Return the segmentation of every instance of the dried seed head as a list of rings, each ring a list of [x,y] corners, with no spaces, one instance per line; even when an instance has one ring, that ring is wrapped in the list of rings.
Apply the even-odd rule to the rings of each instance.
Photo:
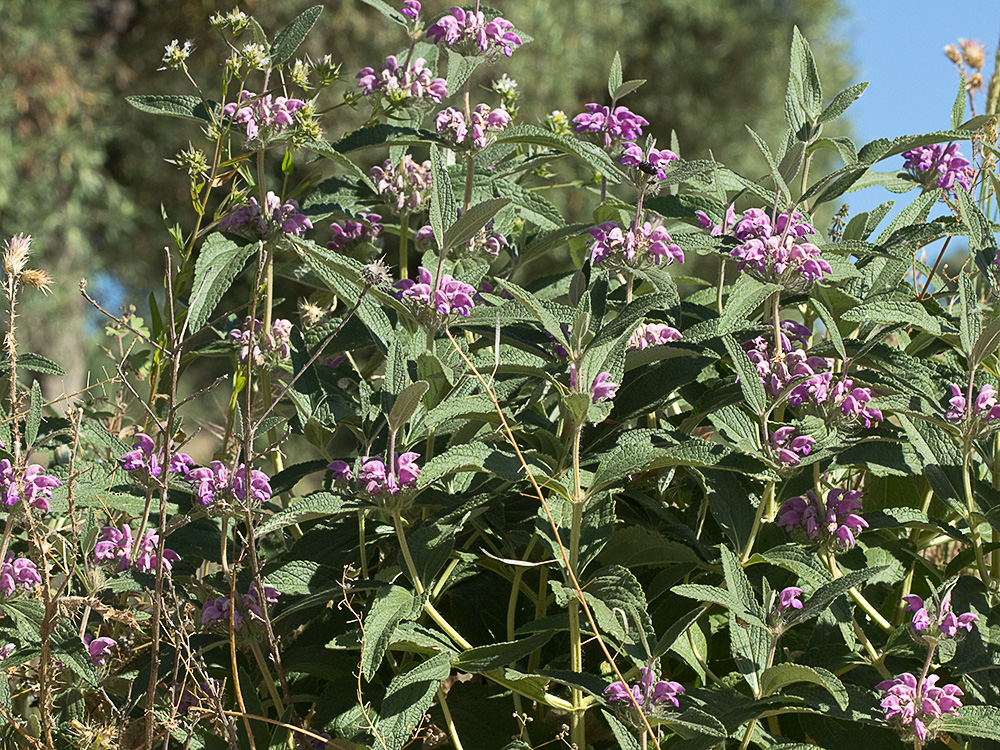
[[[46,271],[35,269],[25,269],[21,275],[21,282],[26,287],[33,287],[38,289],[47,295],[50,291],[50,287],[53,281],[53,277]]]
[[[945,54],[953,63],[958,64],[961,62],[962,58],[961,54],[955,45],[950,44],[945,46],[943,50]]]
[[[362,279],[367,286],[377,288],[390,285],[392,281],[391,271],[384,262],[382,258],[378,258],[365,265],[362,271]]]
[[[30,235],[19,234],[14,236],[6,242],[3,257],[4,269],[8,276],[15,277],[20,275],[23,270],[30,252],[30,245],[32,239]]]
[[[959,39],[959,43],[961,48],[963,58],[966,64],[971,68],[978,71],[984,66],[985,47],[976,40]]]

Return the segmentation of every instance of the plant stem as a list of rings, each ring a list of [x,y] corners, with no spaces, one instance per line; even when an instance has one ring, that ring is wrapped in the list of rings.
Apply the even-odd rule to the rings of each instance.
[[[758,505],[754,520],[753,525],[740,559],[741,563],[745,563],[751,555],[760,526],[766,510],[773,504],[773,500],[775,489],[775,482],[767,482],[764,493]]]
[[[463,746],[460,740],[449,709],[443,689],[439,686],[437,690],[437,697],[444,716],[445,722],[455,750],[464,750]]]
[[[401,214],[400,224],[399,247],[398,263],[399,265],[399,279],[403,280],[408,278],[408,234],[409,212],[405,211]]]
[[[968,524],[977,566],[982,582],[989,590],[993,585],[991,576],[985,560],[978,528],[979,524],[976,518],[977,513],[972,485],[971,472],[972,437],[967,436],[964,442],[963,449],[962,465],[963,485],[968,515],[966,519]]]
[[[856,587],[850,587],[849,592],[855,601],[876,623],[882,630],[888,633],[892,631],[893,627],[891,623],[866,599]],[[824,555],[827,566],[834,578],[841,578],[842,574],[831,552]]]
[[[579,600],[575,597],[568,602],[571,671],[579,674],[583,673],[582,652],[582,645],[579,614]],[[573,710],[570,717],[571,743],[582,749],[586,748],[585,715],[582,705],[583,694],[580,689],[574,688],[570,691]],[[576,574],[579,560],[579,550],[582,521],[583,502],[572,502],[572,513],[569,552],[570,569]],[[578,450],[574,457],[578,462]]]

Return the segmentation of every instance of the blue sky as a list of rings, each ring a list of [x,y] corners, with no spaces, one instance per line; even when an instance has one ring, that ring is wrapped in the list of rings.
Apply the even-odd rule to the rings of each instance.
[[[958,80],[954,65],[943,55],[945,44],[957,44],[959,37],[978,40],[986,46],[986,64],[983,71],[987,83],[993,71],[993,62],[1000,39],[1000,0],[961,0],[954,2],[939,0],[845,0],[847,15],[836,32],[849,46],[849,56],[855,67],[855,80],[871,82],[868,89],[848,112],[854,124],[856,145],[860,146],[877,138],[929,132],[949,128],[951,111],[957,91]],[[866,210],[889,198],[896,198],[898,207],[908,196],[895,196],[881,189],[868,189],[845,196],[853,214]],[[977,114],[982,112],[986,93],[979,93],[977,101]],[[895,165],[878,166],[878,171],[888,171]],[[971,151],[966,145],[961,151],[968,157]],[[837,92],[824,92],[828,97]]]

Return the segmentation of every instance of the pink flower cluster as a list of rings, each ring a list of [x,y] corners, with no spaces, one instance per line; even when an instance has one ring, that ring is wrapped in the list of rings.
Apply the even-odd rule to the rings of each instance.
[[[945,714],[955,714],[962,705],[960,698],[965,693],[955,685],[937,686],[938,675],[930,674],[922,680],[918,686],[916,677],[909,673],[903,673],[893,679],[880,682],[875,688],[886,693],[881,703],[886,721],[894,725],[903,732],[906,739],[911,741],[914,736],[922,741],[934,734],[932,723]]]
[[[240,206],[219,221],[219,230],[240,233],[250,232],[261,238],[277,227],[282,234],[299,236],[313,227],[309,218],[300,212],[298,202],[291,199],[282,203],[278,196],[269,190],[266,196],[263,212],[255,197],[251,197],[248,202]]]
[[[520,37],[513,31],[514,27],[511,22],[499,16],[487,21],[482,11],[464,10],[458,7],[453,7],[427,30],[427,36],[436,44],[444,43],[448,47],[457,47],[470,51],[489,52],[510,57],[514,49],[522,44]]]
[[[627,143],[624,148],[624,152],[619,158],[619,163],[625,166],[629,166],[637,169],[641,172],[650,176],[654,176],[659,180],[666,179],[666,167],[670,162],[679,160],[678,156],[673,152],[667,149],[659,150],[652,148],[645,155],[641,147],[634,143]]]
[[[881,411],[869,405],[873,397],[872,389],[854,385],[853,379],[842,376],[835,380],[831,369],[833,362],[827,358],[808,356],[800,349],[792,349],[778,358],[770,358],[768,343],[761,337],[743,347],[750,349],[747,353],[762,381],[772,398],[785,394],[791,406],[797,407],[805,403],[814,404],[822,408],[830,407],[837,410],[843,416],[863,421],[866,428],[870,428],[872,424],[884,421]]]
[[[156,452],[154,440],[143,433],[136,433],[133,445],[133,450],[123,455],[119,460],[123,469],[127,471],[141,471],[150,477],[158,477],[162,472],[162,465],[164,461],[164,450]],[[170,457],[168,471],[172,473],[185,475],[194,464],[193,459],[186,453],[174,452]]]
[[[601,372],[596,376],[589,389],[592,403],[597,403],[603,401],[614,399],[620,384],[611,380],[611,374],[608,372]],[[577,370],[575,364],[570,364],[570,387],[575,391],[581,391]]]
[[[372,456],[364,457],[359,471],[358,480],[363,487],[365,493],[371,496],[396,496],[403,488],[413,488],[420,473],[420,467],[417,463],[420,454],[413,452],[407,452],[396,457],[394,467],[390,468],[382,458]],[[338,484],[346,485],[354,478],[347,462],[339,460],[329,464],[327,468],[333,472],[334,479]]]
[[[803,589],[796,587],[787,587],[780,592],[778,599],[777,607],[779,614],[783,613],[789,609],[803,609],[803,604],[800,598],[803,593]]]
[[[455,279],[450,274],[442,274],[440,281],[436,286],[430,271],[423,267],[419,267],[417,280],[405,279],[396,282],[397,298],[415,303],[419,309],[432,309],[443,317],[454,313],[467,318],[475,305],[473,298],[477,291],[471,286]]]
[[[914,612],[911,622],[912,631],[919,636],[920,640],[936,642],[943,638],[955,638],[959,630],[963,628],[968,632],[972,631],[973,624],[980,619],[973,612],[957,615],[951,610],[951,589],[939,602],[935,601],[926,602],[920,597],[916,595],[905,596],[906,610]]]
[[[204,506],[223,500],[234,500],[242,504],[248,496],[261,503],[267,502],[272,494],[269,478],[264,472],[251,468],[251,480],[247,488],[245,464],[241,465],[235,472],[231,472],[221,461],[212,461],[209,467],[200,467],[189,472],[187,479],[196,489],[199,503]]]
[[[346,220],[343,225],[336,223],[329,225],[334,237],[327,244],[327,248],[339,252],[343,252],[355,245],[366,243],[373,243],[383,234],[384,228],[381,223],[382,216],[372,213],[362,213],[358,215],[362,221]]]
[[[124,571],[133,566],[141,572],[149,572],[155,570],[158,564],[156,554],[159,543],[159,534],[151,529],[147,529],[138,545],[134,560],[133,556],[133,533],[131,527],[125,523],[120,531],[114,527],[102,527],[100,537],[95,546],[94,557],[97,562],[116,562],[118,572]],[[176,552],[165,548],[163,558],[164,568],[169,571],[180,558]]]
[[[974,402],[972,416],[989,423],[1000,418],[1000,406],[997,401],[997,389],[991,385],[987,384],[982,387]],[[952,395],[949,401],[949,407],[946,412],[945,416],[948,421],[959,421],[969,416],[965,393],[958,384],[950,384]]]
[[[613,111],[609,107],[593,103],[587,103],[584,112],[574,117],[575,129],[577,133],[593,134],[605,149],[626,141],[634,141],[642,135],[642,128],[650,124],[646,119],[630,111],[627,107],[617,106]]]
[[[770,438],[773,449],[779,461],[786,466],[794,466],[798,464],[803,456],[808,455],[816,441],[808,435],[796,435],[796,428],[792,426],[784,426],[771,433]]]
[[[401,103],[411,98],[418,99],[426,98],[435,103],[440,103],[447,93],[447,84],[445,79],[433,76],[431,71],[424,67],[427,61],[423,58],[417,56],[404,70],[395,56],[389,56],[385,60],[380,70],[376,71],[370,67],[363,68],[356,76],[359,81],[358,86],[365,96],[377,91],[383,91],[395,103]]]
[[[504,108],[493,108],[482,102],[472,110],[468,122],[460,110],[450,107],[438,113],[435,118],[435,128],[438,133],[447,134],[455,144],[468,146],[468,140],[471,131],[471,145],[476,148],[485,148],[489,141],[489,136],[502,132],[510,124],[511,116]]]
[[[272,99],[271,95],[258,97],[245,90],[240,93],[240,103],[229,103],[224,106],[223,114],[228,117],[233,117],[235,122],[245,124],[247,141],[257,140],[263,130],[265,136],[277,134],[293,123],[293,114],[306,105],[303,101],[280,96]]]
[[[654,222],[646,221],[639,225],[633,221],[627,230],[615,222],[603,222],[596,227],[587,230],[594,240],[590,247],[590,260],[595,265],[607,263],[626,266],[642,266],[648,263],[659,266],[665,259],[668,265],[674,262],[684,263],[684,253],[658,221]]]
[[[654,323],[644,324],[635,329],[626,346],[626,350],[639,350],[668,343],[682,339],[681,333],[675,329],[665,324]]]
[[[244,321],[244,329],[232,329],[229,334],[230,343],[240,348],[240,361],[245,363],[251,354],[251,345],[252,351],[253,363],[258,366],[263,366],[266,361],[265,355],[273,351],[279,361],[286,361],[291,358],[290,339],[292,324],[288,319],[277,319],[273,321],[270,332],[261,337],[261,333],[263,329],[263,321],[247,316]]]
[[[957,183],[967,191],[971,189],[972,172],[969,161],[958,152],[958,144],[953,143],[947,146],[940,144],[919,147],[903,153],[905,169],[910,172],[925,189],[936,186],[946,191],[954,191]]]
[[[421,208],[426,192],[432,184],[431,161],[415,162],[411,155],[405,154],[400,165],[386,159],[381,168],[376,166],[371,169],[370,176],[376,187],[377,192],[399,211],[416,212]]]
[[[235,611],[232,607],[233,601],[230,595],[224,596],[209,600],[204,603],[201,614],[201,622],[206,627],[221,625],[227,628],[232,617],[234,631],[239,632],[243,629],[246,620],[253,624],[264,623],[263,606],[267,603],[276,603],[281,593],[275,588],[268,586],[263,586],[263,596],[262,598],[254,581],[247,594],[239,595]]]
[[[45,513],[49,512],[50,508],[49,502],[52,498],[54,488],[62,486],[62,482],[53,476],[45,475],[43,467],[37,464],[31,464],[26,467],[19,487],[14,467],[8,459],[1,459],[0,464],[0,498],[5,506],[14,506],[23,498],[29,507],[38,509]]]
[[[604,696],[612,703],[616,702],[629,705],[637,704],[644,710],[655,708],[662,705],[669,704],[675,707],[679,707],[678,695],[684,692],[684,687],[677,682],[660,680],[655,682],[655,675],[651,669],[640,668],[641,678],[630,686],[620,681],[612,682],[603,692]]]
[[[16,558],[9,554],[0,566],[0,592],[7,596],[12,595],[18,587],[28,590],[42,583],[41,577],[34,562],[27,558],[21,557]]]
[[[856,543],[856,536],[864,528],[868,528],[868,523],[855,512],[861,509],[862,492],[834,489],[827,493],[826,501],[820,501],[812,490],[807,491],[806,497],[794,497],[785,501],[779,510],[776,519],[777,525],[784,527],[786,532],[802,535],[809,541],[825,545],[836,545],[845,550],[853,547]]]

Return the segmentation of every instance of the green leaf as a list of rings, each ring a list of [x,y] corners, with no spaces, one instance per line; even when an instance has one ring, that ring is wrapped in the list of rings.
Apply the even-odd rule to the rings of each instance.
[[[227,238],[220,233],[212,233],[203,242],[196,262],[186,327],[191,334],[197,333],[209,320],[217,305],[242,270],[247,260],[258,248],[258,244],[249,242],[241,245]]]
[[[841,314],[841,319],[845,321],[863,323],[874,323],[888,325],[901,324],[912,325],[938,336],[941,332],[940,323],[926,311],[923,305],[919,303],[882,297],[862,304]]]
[[[619,565],[611,565],[600,569],[584,588],[584,594],[600,627],[623,646],[623,651],[631,657],[636,666],[647,665],[652,649],[651,641],[655,638],[655,632],[642,586],[631,571]]]
[[[774,181],[776,190],[780,193],[785,205],[791,204],[791,195],[788,187],[785,181],[781,175],[779,167],[765,141],[750,127],[745,126],[753,138],[764,157],[768,165],[771,176]]]
[[[608,90],[612,100],[616,100],[615,91],[621,86],[623,78],[621,58],[618,51],[616,51],[611,65],[608,81]]]
[[[816,120],[820,123],[828,122],[836,119],[863,94],[869,84],[868,82],[859,82],[848,87],[836,95],[819,116]]]
[[[17,357],[17,366],[20,371],[26,370],[42,374],[65,376],[66,372],[61,366],[44,356],[39,354],[28,352],[23,353],[19,353]],[[10,368],[8,355],[4,352],[0,357],[0,372],[8,372]]]
[[[959,715],[950,714],[943,716],[937,726],[941,731],[956,734],[994,740],[1000,742],[1000,707],[984,705],[966,705],[961,708]]]
[[[409,671],[399,675],[391,681],[382,706],[381,715],[376,727],[376,732],[381,741],[376,744],[386,750],[401,750],[409,742],[414,730],[420,722],[430,704],[441,681],[449,676],[451,653],[441,653],[416,666]]]
[[[796,26],[793,30],[793,36],[790,57],[789,89],[809,120],[814,121],[818,118],[823,99],[821,84],[812,51],[807,41]]]
[[[535,318],[552,337],[568,351],[573,348],[568,340],[560,322],[555,316],[542,302],[529,292],[510,281],[504,280],[498,280],[501,288],[506,291],[526,310]]]
[[[671,589],[672,593],[701,602],[718,604],[729,610],[743,610],[730,592],[719,587],[697,584],[680,584]]]
[[[975,369],[988,357],[997,352],[1000,341],[1000,318],[996,318],[987,325],[975,343],[970,355],[970,369]]]
[[[730,290],[723,313],[719,320],[718,329],[719,333],[724,334],[733,333],[745,327],[748,315],[756,309],[775,293],[781,291],[781,287],[776,284],[764,284],[746,274],[741,274]]]
[[[953,129],[958,129],[964,121],[968,94],[966,87],[966,80],[964,73],[960,76],[959,85],[951,116],[951,125]]]
[[[741,616],[748,615],[758,618],[762,625],[764,613],[756,599],[745,572],[743,566],[732,551],[725,545],[719,546],[728,591],[736,605],[741,608],[736,612]]]
[[[24,437],[26,446],[31,447],[36,439],[41,421],[41,414],[44,401],[39,383],[36,379],[33,383],[29,410],[25,419],[25,433]]]
[[[314,139],[304,142],[303,147],[343,167],[372,191],[376,194],[377,190],[366,171],[362,170],[354,161],[325,141]],[[321,189],[328,184],[344,188],[332,179],[319,184],[316,189],[309,193],[307,200],[303,202],[303,208],[307,208],[318,203],[317,199],[322,200],[322,194]]]
[[[619,750],[640,750],[640,746],[632,730],[625,726],[612,712],[602,709],[601,713],[611,729],[617,743]]]
[[[731,335],[726,334],[722,338],[723,342],[737,372],[739,376],[739,384],[744,397],[748,405],[753,409],[756,414],[762,414],[766,411],[768,399],[759,375],[747,354]]]
[[[620,84],[612,93],[612,99],[617,101],[628,94],[636,90],[646,82],[646,79],[633,79]]]
[[[470,207],[444,234],[442,247],[446,251],[459,247],[471,239],[501,210],[512,201],[507,198],[494,198],[482,202]]]
[[[332,148],[342,153],[347,153],[357,150],[390,146],[411,146],[433,144],[444,144],[443,138],[432,132],[409,127],[383,124],[372,126],[364,127],[347,134],[339,140],[332,144]]]
[[[295,498],[288,507],[276,513],[259,526],[256,531],[259,536],[308,520],[312,520],[342,513],[346,511],[344,498],[329,492],[318,492],[302,498]]]
[[[885,567],[871,567],[858,571],[854,571],[823,585],[810,597],[803,603],[803,607],[788,616],[789,624],[803,622],[822,613],[840,596],[882,571]]]
[[[457,221],[457,211],[452,184],[446,167],[442,148],[432,146],[431,151],[432,175],[432,187],[433,197],[429,211],[430,222],[439,250],[443,252],[447,249],[444,244],[446,232]]]
[[[152,114],[176,117],[200,123],[213,123],[213,117],[206,109],[201,99],[197,97],[184,95],[134,95],[126,97],[126,101],[135,108],[141,111]],[[221,114],[222,108],[219,102],[209,101],[215,121]]]
[[[974,344],[979,341],[983,332],[982,319],[974,284],[968,273],[963,270],[959,273],[960,313],[959,321],[960,341],[963,350],[971,361]]]
[[[772,695],[778,692],[787,685],[804,682],[815,684],[827,690],[837,703],[840,708],[846,710],[848,703],[848,694],[842,682],[831,672],[823,668],[813,667],[792,663],[781,663],[773,666],[764,671],[761,677],[761,688],[763,697]]]
[[[277,34],[271,47],[271,60],[273,66],[278,66],[290,59],[314,25],[323,10],[323,6],[319,5],[306,9]]]
[[[557,135],[540,127],[529,125],[521,125],[506,130],[498,136],[494,142],[496,145],[511,144],[530,144],[549,148],[576,156],[606,177],[609,182],[617,182],[620,169],[603,149],[590,142],[574,138]]]
[[[975,200],[964,190],[956,190],[956,201],[961,214],[962,224],[967,230],[971,249],[975,250],[978,256],[983,255],[991,260],[997,258],[997,244],[994,233],[994,226],[985,215]]]
[[[455,669],[471,673],[482,673],[495,669],[511,665],[535,652],[547,643],[556,633],[551,630],[536,633],[517,641],[497,643],[471,649],[462,653],[452,662]]]
[[[397,625],[404,619],[411,619],[414,615],[415,604],[413,595],[402,587],[391,585],[379,590],[363,623],[363,634],[361,658],[362,675],[366,681],[371,682],[392,639]],[[419,613],[419,604],[415,607]]]
[[[822,286],[817,289],[814,289],[814,293],[810,299],[810,303],[829,334],[831,341],[840,357],[846,361],[847,355],[843,338],[838,327],[836,320],[828,307],[820,298],[823,293]]]
[[[417,480],[417,488],[424,488],[446,475],[458,472],[482,471],[491,473],[509,481],[520,481],[526,478],[520,461],[513,455],[492,448],[482,443],[468,443],[453,446],[443,453],[436,456],[424,465]],[[534,470],[541,469],[546,477],[549,470],[532,464],[529,458],[529,465]]]
[[[387,420],[390,433],[395,434],[413,415],[420,406],[423,397],[429,389],[429,384],[425,381],[419,380],[412,383],[401,391],[396,397]]]
[[[479,65],[485,62],[487,58],[483,55],[464,56],[448,48],[447,53],[448,60],[447,77],[447,96],[451,97],[460,91]]]
[[[407,18],[401,14],[398,10],[389,5],[383,0],[360,0],[364,3],[377,10],[389,19],[403,26],[407,26]]]
[[[658,722],[668,727],[675,733],[686,739],[692,739],[697,737],[708,738],[712,745],[717,745],[718,740],[728,738],[728,733],[724,724],[716,717],[695,707],[690,707],[679,714],[665,717]]]

